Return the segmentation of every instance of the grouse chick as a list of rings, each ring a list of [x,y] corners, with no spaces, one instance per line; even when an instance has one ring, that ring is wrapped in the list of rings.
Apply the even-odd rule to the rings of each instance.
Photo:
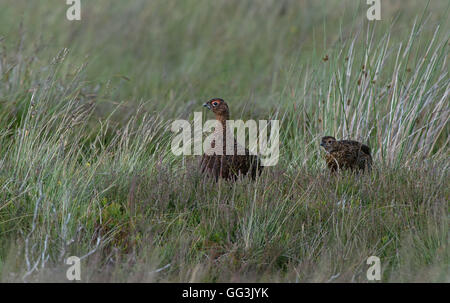
[[[213,112],[218,122],[213,134],[214,138],[211,141],[211,149],[214,149],[218,140],[222,140],[223,153],[221,155],[213,151],[203,154],[200,164],[202,173],[205,172],[216,179],[216,181],[220,178],[231,180],[236,180],[239,175],[247,175],[249,172],[253,180],[262,172],[262,167],[259,159],[257,155],[253,155],[244,147],[245,154],[238,154],[238,144],[232,133],[233,130],[227,130],[226,122],[229,118],[229,110],[228,106],[224,100],[219,98],[213,98],[203,105]],[[227,155],[226,151],[228,144],[233,144],[233,152]]]
[[[341,140],[337,141],[333,136],[326,136],[321,139],[321,145],[326,151],[325,159],[328,167],[331,171],[335,171],[338,169],[343,169],[360,170],[371,169],[372,164],[372,160],[370,148],[368,146],[356,141],[350,140]]]

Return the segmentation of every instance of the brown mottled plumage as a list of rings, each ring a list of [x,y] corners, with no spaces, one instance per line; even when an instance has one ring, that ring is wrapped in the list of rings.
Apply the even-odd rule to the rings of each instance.
[[[240,175],[246,175],[249,173],[254,180],[257,174],[261,174],[262,168],[258,156],[249,154],[249,150],[245,148],[245,154],[241,155],[237,154],[238,143],[232,134],[227,133],[226,127],[226,122],[229,118],[229,110],[225,100],[218,98],[213,98],[203,105],[215,113],[216,119],[219,123],[214,132],[214,136],[218,138],[223,138],[223,155],[218,155],[215,153],[211,155],[205,153],[202,157],[200,165],[202,171],[213,177],[217,180],[220,178],[235,180]],[[232,138],[234,149],[234,154],[230,155],[226,154],[227,139],[227,134],[229,138]],[[216,143],[214,138],[211,143],[211,148],[214,148]]]
[[[356,141],[348,140],[343,140],[337,141],[334,137],[328,136],[322,137],[321,144],[320,144],[326,151],[325,159],[327,163],[328,168],[335,172],[338,169],[342,169],[361,170],[370,169],[372,164],[372,160],[370,148],[368,146]]]

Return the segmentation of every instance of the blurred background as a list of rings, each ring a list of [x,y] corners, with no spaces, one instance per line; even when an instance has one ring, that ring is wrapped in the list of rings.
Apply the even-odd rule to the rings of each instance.
[[[25,0],[0,0],[0,34],[3,48],[19,49],[23,56],[32,55],[35,66],[44,66],[64,48],[69,48],[69,59],[65,67],[68,74],[86,63],[84,80],[94,88],[99,86],[112,90],[98,101],[134,103],[141,101],[150,101],[152,108],[160,110],[168,107],[176,112],[195,109],[204,100],[213,97],[221,97],[233,103],[233,109],[240,108],[247,104],[257,110],[280,102],[280,95],[291,85],[304,85],[305,78],[296,83],[292,76],[306,69],[316,72],[315,64],[328,54],[332,65],[336,63],[336,58],[330,55],[339,53],[344,41],[364,35],[365,26],[376,27],[374,40],[390,31],[391,43],[409,36],[413,24],[423,18],[428,21],[421,30],[424,36],[432,36],[438,22],[445,28],[448,17],[448,1],[443,0],[421,1],[382,0],[382,21],[368,23],[366,17],[368,6],[365,1],[323,1],[263,0],[259,1],[191,0],[181,1],[173,0],[157,1],[136,0],[130,1],[112,0],[81,1],[81,21],[68,21],[65,14],[69,6],[58,0],[29,1]],[[194,106],[190,101],[196,101]]]

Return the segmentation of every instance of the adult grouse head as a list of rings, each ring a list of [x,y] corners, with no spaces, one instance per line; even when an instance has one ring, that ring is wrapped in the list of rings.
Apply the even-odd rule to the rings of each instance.
[[[224,100],[220,98],[214,98],[202,105],[210,110],[217,116],[228,117],[229,115],[229,110],[228,106]]]

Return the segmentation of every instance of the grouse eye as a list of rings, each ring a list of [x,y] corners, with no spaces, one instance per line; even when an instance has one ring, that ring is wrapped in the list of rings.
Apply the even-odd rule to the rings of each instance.
[[[216,102],[215,100],[212,104],[213,106],[217,106],[218,104],[217,100]]]

